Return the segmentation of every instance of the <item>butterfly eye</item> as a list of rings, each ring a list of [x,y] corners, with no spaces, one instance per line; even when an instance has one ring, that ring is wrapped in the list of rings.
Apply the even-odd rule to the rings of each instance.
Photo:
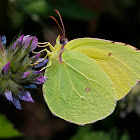
[[[66,41],[64,39],[60,39],[60,44],[62,44]]]
[[[68,39],[67,38],[63,38],[61,39],[60,40],[60,44],[64,45],[68,43]]]

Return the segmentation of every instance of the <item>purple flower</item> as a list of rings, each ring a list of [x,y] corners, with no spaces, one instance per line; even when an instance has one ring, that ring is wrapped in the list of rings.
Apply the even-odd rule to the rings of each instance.
[[[24,91],[26,92],[22,91],[21,91],[19,95],[18,93],[18,97],[22,100],[32,102],[34,103],[34,100],[33,100],[29,91]]]
[[[11,91],[7,90],[4,94],[5,94],[5,96],[7,99],[8,100],[12,102],[13,102],[13,99]]]
[[[9,69],[10,65],[10,60],[2,69],[2,70],[4,74],[8,74]]]
[[[36,60],[40,57],[41,53],[40,53],[36,55],[31,58],[31,60]]]
[[[4,46],[6,45],[6,37],[7,36],[3,35],[1,41]]]
[[[30,46],[30,51],[32,51],[37,47],[38,43],[38,39],[34,36],[31,36],[27,35],[23,37],[23,42],[25,45],[25,49]],[[31,43],[31,44],[30,45],[30,43]]]
[[[24,72],[22,77],[25,78],[31,73],[29,72]]]
[[[20,102],[18,98],[17,97],[13,97],[13,103],[17,109],[22,110]]]
[[[14,50],[18,47],[19,48],[21,46],[24,35],[21,35],[16,41],[13,45],[14,46],[12,46]]]
[[[5,94],[5,96],[7,99],[8,100],[12,102],[15,106],[16,108],[21,110],[21,107],[19,99],[15,97],[12,97],[12,95],[11,91],[7,90],[4,94]]]
[[[21,110],[21,107],[19,99],[15,97],[12,97],[12,95],[11,91],[7,90],[4,94],[5,94],[5,96],[7,99],[8,100],[12,102],[15,106],[16,108]]]
[[[37,86],[35,84],[31,84],[27,86],[23,86],[26,88],[37,89]]]
[[[44,81],[47,81],[47,77],[45,77],[42,75],[38,77],[37,77],[34,82],[36,84],[44,84]]]
[[[21,110],[22,109],[21,107],[20,100],[32,102],[34,103],[34,100],[33,100],[29,91],[27,91],[25,90],[29,88],[33,89],[33,88],[37,89],[37,85],[35,84],[43,84],[45,79],[43,75],[42,77],[42,71],[38,71],[34,70],[34,65],[38,63],[37,61],[39,58],[41,54],[40,53],[34,56],[30,57],[30,52],[36,48],[38,44],[38,40],[35,36],[31,36],[27,35],[28,36],[21,35],[12,45],[6,48],[5,46],[6,44],[6,38],[4,35],[1,39],[1,35],[0,38],[0,58],[1,62],[0,69],[0,88],[1,92],[3,91],[2,95],[6,97],[6,99],[14,104],[16,108]]]
[[[41,74],[43,72],[41,71],[33,71],[34,74]]]
[[[41,61],[42,62],[40,62],[36,65],[34,67],[36,68],[43,67],[46,63],[47,65],[48,59],[44,59],[44,60],[42,59],[44,58],[39,58],[37,61]],[[43,61],[42,61],[40,60],[43,60]]]
[[[14,49],[21,47],[19,46],[23,45],[25,50],[26,49],[29,47],[30,47],[30,51],[32,51],[37,47],[38,43],[38,39],[34,36],[26,35],[27,36],[21,35],[12,46],[13,49],[16,50]]]

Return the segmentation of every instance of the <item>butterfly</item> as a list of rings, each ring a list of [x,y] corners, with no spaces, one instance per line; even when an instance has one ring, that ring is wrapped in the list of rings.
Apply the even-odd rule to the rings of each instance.
[[[61,16],[59,12],[56,9],[55,12],[59,15],[63,29],[60,26],[54,17],[51,16],[56,22],[63,33],[62,36],[59,35],[56,40],[56,45],[53,47],[49,42],[39,43],[39,47],[49,46],[51,50],[45,49],[40,52],[46,51],[49,62],[45,68],[45,72],[44,76],[48,78],[47,82],[44,83],[43,88],[43,95],[46,102],[49,108],[53,114],[69,122],[74,123],[79,125],[83,125],[96,122],[96,121],[104,119],[108,116],[114,111],[117,101],[121,99],[128,94],[133,87],[140,79],[140,53],[138,49],[130,45],[122,43],[106,40],[94,38],[80,38],[72,40],[68,42],[67,38],[65,36],[65,30]]]

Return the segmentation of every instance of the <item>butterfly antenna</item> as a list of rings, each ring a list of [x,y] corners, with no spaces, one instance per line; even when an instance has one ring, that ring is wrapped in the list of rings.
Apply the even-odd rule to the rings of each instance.
[[[57,21],[53,16],[48,16],[51,18],[56,22],[60,29],[62,33],[63,35],[64,33],[60,25]]]
[[[54,10],[58,15],[60,19],[62,25],[63,31],[63,35],[65,38],[65,29],[62,18],[58,10]]]

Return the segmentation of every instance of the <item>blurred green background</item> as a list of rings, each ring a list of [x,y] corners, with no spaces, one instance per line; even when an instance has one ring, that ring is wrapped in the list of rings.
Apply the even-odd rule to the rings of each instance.
[[[34,35],[38,37],[40,41],[48,41],[54,45],[57,36],[62,33],[54,21],[48,16],[52,15],[59,21],[59,17],[54,11],[55,8],[61,13],[66,31],[66,35],[69,40],[82,37],[93,37],[122,42],[132,45],[140,49],[140,0],[0,0],[0,35],[7,35],[8,44],[20,33],[26,35]],[[8,139],[21,140],[55,140],[59,139],[64,140],[140,140],[140,84],[138,83],[137,85],[126,97],[119,101],[117,106],[112,115],[101,121],[99,121],[94,124],[90,124],[86,126],[78,126],[67,122],[52,115],[47,106],[42,96],[42,90],[40,85],[37,91],[36,89],[31,91],[35,104],[27,102],[22,102],[23,110],[21,111],[18,110],[4,98],[0,96],[0,113],[5,115],[6,118],[0,117],[0,126],[4,126],[7,122],[2,124],[3,120],[8,119],[10,129],[6,128],[7,132],[12,132],[15,136],[14,138],[7,135]],[[3,139],[2,135],[4,128],[0,127],[0,139]],[[23,134],[21,136],[14,130],[10,130],[13,127]]]

